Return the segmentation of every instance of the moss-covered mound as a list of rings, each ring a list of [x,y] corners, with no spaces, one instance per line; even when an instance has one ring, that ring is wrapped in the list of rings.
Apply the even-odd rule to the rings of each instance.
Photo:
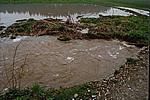
[[[6,32],[0,33],[1,38],[2,37],[7,37],[9,36],[14,37],[19,35],[22,36],[26,35],[29,36],[33,36],[50,35],[54,35],[61,36],[57,39],[65,41],[72,39],[117,39],[129,42],[136,45],[141,47],[147,45],[148,45],[148,17],[144,16],[99,16],[99,18],[81,18],[78,23],[68,23],[62,21],[62,20],[47,18],[49,19],[39,20],[30,19],[26,20],[20,20],[15,23],[7,28],[5,31]],[[82,33],[83,28],[84,29],[88,29],[87,33]],[[63,35],[63,39],[62,37]]]
[[[56,36],[62,35],[66,35],[70,37],[72,38],[70,39],[79,39],[81,38],[81,34],[78,32],[76,28],[79,26],[76,24],[67,24],[64,22],[58,19],[54,19],[48,18],[49,19],[39,20],[29,19],[17,20],[16,23],[13,24],[6,29],[5,32],[1,33],[0,34],[1,37],[7,37],[24,36],[34,36],[51,35],[58,35]]]
[[[147,45],[148,43],[148,17],[142,16],[101,16],[98,18],[82,18],[80,21],[81,23],[85,25],[89,28],[89,33],[84,37],[93,39],[97,38],[108,39],[113,38],[126,41],[140,45]]]

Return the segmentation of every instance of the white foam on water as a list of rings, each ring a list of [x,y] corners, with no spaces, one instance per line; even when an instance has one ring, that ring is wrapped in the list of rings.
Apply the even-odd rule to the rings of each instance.
[[[56,75],[52,75],[55,77],[61,76],[58,74],[54,74]]]
[[[117,54],[112,54],[109,50],[108,52],[109,56],[110,56],[115,59],[117,58]]]
[[[27,38],[27,36],[20,36],[16,37],[16,38],[11,41],[13,42],[18,42]]]
[[[104,58],[100,55],[98,55],[99,58]]]
[[[119,45],[119,50],[123,50],[125,48]]]
[[[127,42],[122,42],[122,43],[125,47],[129,48],[136,47],[133,45],[128,45]]]
[[[65,60],[69,63],[70,63],[75,59],[72,57],[67,57]]]
[[[91,48],[90,47],[89,51],[98,49],[98,48],[102,46],[96,46]]]

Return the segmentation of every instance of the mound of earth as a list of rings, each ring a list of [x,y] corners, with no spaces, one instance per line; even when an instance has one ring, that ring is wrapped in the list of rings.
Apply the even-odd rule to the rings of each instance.
[[[27,19],[15,21],[17,22],[7,28],[4,32],[0,33],[0,36],[3,37],[9,37],[9,35],[12,39],[16,37],[17,36],[35,36],[50,35],[54,35],[61,36],[57,39],[64,41],[67,41],[73,39],[117,39],[129,42],[135,45],[140,47],[145,46],[147,46],[148,42],[148,17],[146,16],[101,16],[98,18],[81,18],[78,22],[74,23],[68,23],[68,21],[63,21],[59,19],[54,19],[50,18],[42,20]]]

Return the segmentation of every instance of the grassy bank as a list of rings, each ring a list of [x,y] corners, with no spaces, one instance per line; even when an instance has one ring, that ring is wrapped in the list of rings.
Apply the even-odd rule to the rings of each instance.
[[[144,45],[148,44],[148,17],[142,16],[129,16],[125,17],[121,16],[102,16],[99,18],[84,18],[80,20],[81,24],[83,24],[89,27],[89,31],[87,35],[86,33],[86,37],[92,39],[109,39],[114,38],[112,39],[117,39],[133,43],[140,46],[140,45]]]
[[[52,35],[56,35],[61,37],[57,39],[65,41],[72,39],[117,39],[129,42],[132,44],[142,47],[143,46],[148,45],[148,17],[144,16],[101,16],[98,18],[81,18],[80,23],[75,23],[67,24],[67,23],[57,19],[53,19],[35,20],[34,19],[24,20],[18,21],[12,25],[8,27],[5,31],[5,32],[0,34],[1,37],[7,37],[12,36],[10,37],[15,38],[17,36],[33,36]],[[88,33],[84,34],[82,34],[81,30],[87,28],[89,29]]]
[[[0,3],[87,3],[96,4],[107,5],[120,6],[124,6],[137,8],[148,9],[148,3],[149,5],[148,0],[0,0]]]
[[[63,88],[55,89],[51,88],[47,89],[46,88],[41,86],[37,84],[33,84],[31,87],[23,88],[25,89],[12,88],[5,91],[0,94],[0,100],[70,100],[74,98],[78,98],[77,100],[80,98],[81,98],[85,100],[89,99],[90,97],[91,90],[89,93],[88,90],[93,88],[88,84],[90,83],[86,83],[84,84],[68,88]],[[94,93],[95,93],[95,91],[91,91]]]

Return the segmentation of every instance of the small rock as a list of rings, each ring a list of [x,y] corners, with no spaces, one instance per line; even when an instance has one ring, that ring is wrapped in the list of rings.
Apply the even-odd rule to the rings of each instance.
[[[128,77],[128,80],[130,80],[130,77]]]
[[[2,90],[6,92],[8,89],[9,88],[4,88],[6,89]]]
[[[8,60],[7,56],[5,59],[6,60]]]
[[[74,94],[74,98],[77,98],[78,96],[78,94]]]
[[[92,95],[92,98],[95,98],[96,96],[97,95]]]

